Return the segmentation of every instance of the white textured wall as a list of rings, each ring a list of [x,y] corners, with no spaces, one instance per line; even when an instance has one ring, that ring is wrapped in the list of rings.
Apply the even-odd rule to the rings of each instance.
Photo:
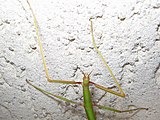
[[[36,13],[40,28],[44,50],[51,77],[57,79],[66,79],[82,81],[83,74],[76,67],[80,67],[83,71],[89,73],[92,69],[91,81],[108,86],[114,86],[112,80],[109,76],[108,72],[94,50],[91,41],[89,17],[98,15],[103,17],[93,21],[94,25],[96,41],[99,48],[108,62],[114,73],[122,85],[122,87],[127,95],[125,99],[117,97],[108,93],[103,98],[100,103],[104,105],[120,109],[127,109],[127,105],[135,105],[138,107],[148,107],[149,111],[141,111],[134,115],[130,114],[122,114],[96,109],[97,120],[117,120],[121,119],[140,120],[158,120],[160,117],[160,0],[124,0],[122,1],[116,0],[35,0],[30,0],[32,7]],[[27,84],[25,80],[30,79],[36,85],[47,90],[76,101],[82,102],[82,91],[81,86],[70,87],[60,84],[49,84],[46,80],[41,58],[38,47],[33,24],[33,18],[29,9],[28,5],[25,0],[0,0],[0,120],[85,120],[86,116],[83,108],[54,101],[44,95]],[[93,100],[95,101],[102,96],[105,92],[93,88]]]

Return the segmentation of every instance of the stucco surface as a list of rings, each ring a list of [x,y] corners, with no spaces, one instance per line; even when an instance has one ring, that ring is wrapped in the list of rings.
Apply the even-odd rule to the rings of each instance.
[[[92,16],[102,16],[93,21],[95,38],[97,45],[116,76],[127,96],[126,98],[120,98],[114,95],[107,93],[98,103],[115,108],[124,110],[130,105],[134,105],[137,107],[144,107],[149,108],[148,111],[140,111],[136,114],[130,113],[121,114],[95,108],[97,120],[158,120],[160,117],[160,34],[160,0],[123,0],[123,2],[118,0],[46,0],[29,0],[36,15],[39,24],[42,41],[48,68],[51,78],[56,79],[82,81],[83,75],[78,67],[86,73],[93,71],[90,77],[92,81],[107,87],[112,87],[115,85],[108,72],[93,47],[91,40],[89,18]],[[85,120],[86,116],[83,107],[72,105],[67,103],[54,100],[44,95],[26,83],[26,79],[31,80],[33,84],[53,93],[59,95],[66,97],[74,101],[83,102],[82,95],[82,87],[78,85],[71,85],[48,83],[46,79],[41,57],[35,34],[35,30],[33,24],[33,18],[26,0],[0,0],[0,120]],[[106,93],[91,86],[91,90],[93,94],[92,98],[95,102]]]

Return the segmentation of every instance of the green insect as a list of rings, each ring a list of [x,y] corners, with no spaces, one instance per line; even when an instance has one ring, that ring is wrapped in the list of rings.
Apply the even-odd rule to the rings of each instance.
[[[119,91],[120,92],[115,91],[111,89],[90,81],[90,74],[84,73],[82,72],[84,76],[83,77],[83,82],[78,82],[66,80],[55,80],[50,78],[49,76],[48,69],[46,65],[46,61],[44,56],[42,44],[40,38],[38,26],[37,20],[35,15],[28,0],[27,1],[33,16],[34,20],[34,24],[36,31],[36,35],[38,42],[38,46],[39,44],[40,51],[42,58],[43,64],[45,71],[46,77],[48,82],[58,83],[67,84],[77,84],[82,85],[83,89],[83,98],[84,102],[81,104],[78,103],[68,99],[61,96],[56,95],[42,89],[34,85],[28,80],[26,80],[27,83],[32,86],[36,89],[43,93],[47,95],[50,95],[54,97],[63,101],[68,102],[72,104],[77,104],[84,107],[88,120],[96,120],[96,116],[94,111],[93,108],[93,107],[97,107],[100,109],[109,110],[115,112],[121,113],[126,112],[130,112],[142,110],[146,110],[149,108],[139,108],[124,110],[119,110],[105,106],[97,104],[92,102],[91,95],[89,88],[89,84],[90,85],[96,86],[95,87],[110,93],[120,97],[125,97],[125,94],[122,89],[120,85],[114,75],[112,71],[103,57],[101,53],[98,49],[95,42],[93,32],[93,27],[92,18],[89,19],[91,28],[90,28],[91,30],[92,42],[95,49],[98,54],[102,60],[104,64],[107,68],[117,87]]]

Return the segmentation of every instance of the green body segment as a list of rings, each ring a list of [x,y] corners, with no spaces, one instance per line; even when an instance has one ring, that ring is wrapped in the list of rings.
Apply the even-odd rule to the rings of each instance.
[[[95,83],[90,81],[90,77],[88,76],[92,73],[88,74],[83,73],[84,75],[83,79],[83,83],[81,82],[77,82],[69,80],[58,80],[50,79],[49,73],[48,70],[46,63],[45,56],[44,54],[42,45],[40,37],[39,29],[36,17],[32,9],[28,0],[27,1],[27,2],[29,6],[33,16],[34,20],[34,24],[39,47],[40,48],[40,52],[42,57],[43,66],[46,74],[46,79],[47,77],[48,82],[56,83],[71,84],[82,84],[83,88],[83,90],[84,104],[78,103],[63,97],[44,90],[34,85],[28,80],[25,81],[36,89],[38,90],[49,97],[52,96],[60,100],[74,104],[81,105],[79,106],[84,106],[87,116],[88,120],[96,120],[96,116],[94,112],[92,102],[90,93],[89,88],[89,84],[91,84],[100,89],[110,93],[121,97],[125,97],[125,95],[120,85],[116,79],[111,69],[108,65],[104,58],[103,57],[101,53],[98,49],[95,42],[93,32],[93,28],[92,19],[94,18],[90,18],[91,26],[90,24],[91,28],[92,42],[95,49],[102,60],[104,64],[107,68],[109,72],[116,84],[120,92],[115,91],[107,88],[101,85],[99,85]],[[119,110],[105,106],[101,105],[98,105],[94,104],[94,106],[96,106],[101,109],[108,110],[115,112],[121,113],[124,112],[131,112],[141,110],[148,110],[148,108],[139,108],[124,110]],[[98,16],[97,17],[98,19]]]
[[[84,106],[87,116],[88,120],[96,120],[96,118],[93,108],[91,97],[89,89],[89,79],[90,79],[88,74],[84,74],[83,83],[83,94],[84,102]]]

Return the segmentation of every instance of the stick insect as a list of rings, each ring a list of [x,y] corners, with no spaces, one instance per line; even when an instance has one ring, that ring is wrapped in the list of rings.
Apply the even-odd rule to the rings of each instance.
[[[63,97],[58,95],[53,94],[50,92],[44,90],[34,85],[28,80],[26,80],[27,83],[39,91],[45,94],[56,98],[63,101],[68,102],[72,104],[76,104],[81,106],[84,107],[88,120],[96,120],[96,116],[93,107],[97,107],[100,109],[108,110],[119,113],[130,112],[142,110],[147,110],[147,108],[137,108],[124,110],[120,110],[97,104],[92,102],[92,99],[91,94],[89,89],[89,85],[92,85],[96,87],[97,88],[115,95],[123,98],[126,96],[120,85],[114,75],[111,69],[108,65],[101,53],[98,49],[95,42],[93,31],[93,20],[92,16],[89,20],[90,22],[90,29],[92,40],[92,41],[94,48],[102,60],[104,64],[108,70],[117,87],[119,92],[115,91],[111,89],[90,81],[90,74],[92,73],[89,74],[82,72],[83,74],[83,82],[78,82],[70,80],[55,80],[50,78],[44,55],[43,49],[39,33],[38,23],[36,17],[30,4],[28,0],[27,1],[27,2],[32,13],[32,14],[34,21],[34,25],[36,33],[36,35],[40,51],[40,53],[42,57],[43,66],[45,71],[46,77],[48,82],[54,83],[71,84],[77,84],[82,85],[83,91],[83,100],[84,102],[80,104],[78,103]]]

